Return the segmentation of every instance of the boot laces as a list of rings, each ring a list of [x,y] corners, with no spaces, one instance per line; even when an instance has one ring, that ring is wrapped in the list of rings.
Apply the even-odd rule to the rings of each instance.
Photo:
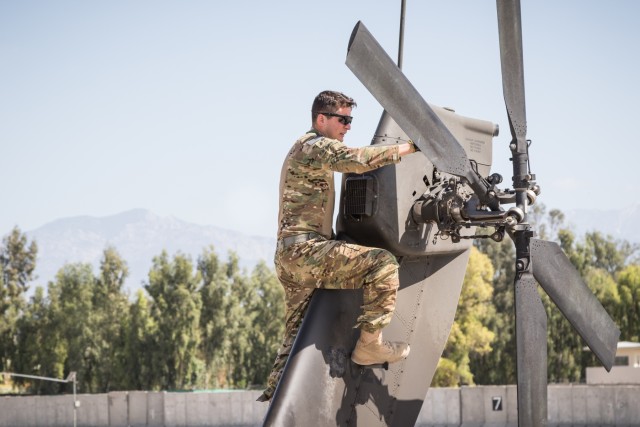
[[[384,340],[382,344],[384,348],[390,352],[390,353],[394,353],[395,352],[395,348],[393,344],[389,341]]]

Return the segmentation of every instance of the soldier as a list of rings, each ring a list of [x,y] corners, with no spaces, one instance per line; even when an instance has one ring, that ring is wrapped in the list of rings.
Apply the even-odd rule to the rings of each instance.
[[[386,250],[361,246],[334,239],[332,230],[333,212],[335,199],[334,172],[349,173],[361,173],[401,161],[400,157],[417,151],[412,142],[385,146],[369,146],[361,148],[348,148],[343,143],[344,137],[351,127],[351,110],[357,105],[353,99],[339,92],[323,91],[315,99],[311,109],[312,129],[295,142],[284,162],[281,172],[278,241],[275,256],[276,272],[285,291],[286,303],[286,321],[284,342],[278,353],[264,393],[258,400],[269,401],[280,378],[314,288],[345,289],[363,288],[364,304],[356,325],[362,331],[351,358],[356,364],[366,365],[397,362],[409,354],[409,344],[383,341],[380,329],[389,324],[394,310],[397,291],[399,285],[398,264],[394,256]]]

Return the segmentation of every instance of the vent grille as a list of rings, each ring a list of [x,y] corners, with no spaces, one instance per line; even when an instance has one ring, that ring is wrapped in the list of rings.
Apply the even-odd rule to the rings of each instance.
[[[374,211],[375,192],[374,189],[374,178],[370,176],[348,177],[345,183],[344,210],[345,215],[356,216],[372,216]]]

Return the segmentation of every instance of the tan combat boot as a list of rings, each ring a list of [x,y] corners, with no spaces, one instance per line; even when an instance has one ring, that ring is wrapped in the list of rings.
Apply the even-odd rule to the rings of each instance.
[[[361,330],[361,334],[359,339],[352,354],[351,359],[354,363],[361,365],[370,365],[388,363],[393,363],[403,359],[409,354],[410,349],[408,343],[383,341],[382,338],[381,330],[371,333]]]

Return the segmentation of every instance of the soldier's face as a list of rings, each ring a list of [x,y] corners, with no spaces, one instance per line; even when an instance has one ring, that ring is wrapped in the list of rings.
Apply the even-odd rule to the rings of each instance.
[[[318,129],[324,136],[341,141],[342,142],[346,134],[351,128],[351,124],[343,124],[340,117],[332,116],[324,116],[323,114],[320,125],[323,129]],[[341,107],[334,113],[338,115],[351,116],[351,107]]]

